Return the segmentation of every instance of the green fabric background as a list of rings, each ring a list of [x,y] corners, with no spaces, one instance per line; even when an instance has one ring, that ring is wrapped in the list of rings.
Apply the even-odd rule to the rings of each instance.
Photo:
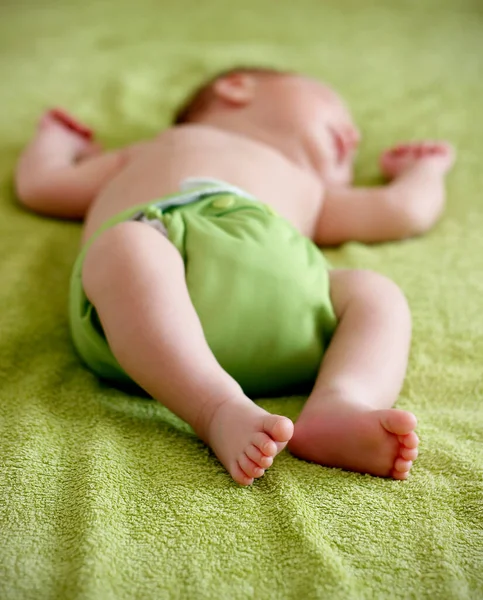
[[[483,4],[477,0],[402,2],[343,0],[256,1],[136,0],[69,2],[65,0],[2,1],[0,9],[0,599],[81,599],[408,598],[455,599],[483,597],[483,309]],[[421,239],[370,247],[353,243],[326,254],[335,265],[372,268],[393,278],[406,291],[414,316],[414,339],[408,375],[399,405],[418,414],[421,453],[409,482],[395,482],[319,467],[283,453],[264,478],[249,488],[238,487],[188,427],[158,404],[108,388],[80,365],[70,342],[67,323],[68,280],[79,242],[80,225],[39,218],[16,207],[11,180],[16,157],[31,135],[40,111],[52,105],[64,105],[96,128],[102,141],[110,147],[150,135],[167,124],[171,112],[190,87],[217,70],[240,63],[260,63],[298,69],[332,82],[347,98],[365,135],[356,171],[360,182],[378,181],[377,157],[384,148],[400,140],[437,137],[450,139],[458,148],[458,162],[448,181],[449,199],[444,218],[432,232]],[[295,418],[303,405],[303,398],[260,400],[263,407]]]

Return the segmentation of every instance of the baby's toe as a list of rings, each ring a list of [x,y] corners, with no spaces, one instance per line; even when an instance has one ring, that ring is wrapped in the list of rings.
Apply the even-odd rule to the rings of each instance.
[[[251,441],[252,443],[260,452],[266,456],[273,457],[277,454],[277,445],[272,438],[268,435],[262,432],[257,432],[252,436]]]
[[[418,454],[418,452],[417,448],[411,448],[401,447],[400,452],[400,457],[406,460],[413,461],[417,458]]]
[[[258,478],[264,475],[265,470],[260,467],[247,456],[246,453],[242,453],[238,460],[238,464],[242,471],[250,478]]]
[[[249,476],[243,471],[238,463],[236,463],[231,470],[230,468],[230,474],[235,482],[241,485],[248,486],[254,482],[254,478]]]
[[[398,472],[399,473],[409,472],[412,466],[412,461],[409,461],[401,458],[397,458],[394,463],[394,470]]]
[[[418,447],[419,443],[419,439],[416,433],[413,431],[405,435],[398,435],[398,440],[403,447],[410,449],[414,449]]]
[[[409,471],[399,472],[394,469],[391,474],[391,476],[393,479],[400,480],[405,480],[409,477],[410,473]]]
[[[404,438],[411,433],[416,426],[417,422],[416,418],[413,414],[403,410],[394,409],[380,411],[382,426],[389,432],[397,435],[400,442],[404,444],[399,438],[404,437]]]
[[[266,469],[272,465],[273,461],[273,457],[264,455],[257,447],[252,444],[245,450],[246,455],[256,464],[260,467]]]
[[[269,415],[264,418],[263,425],[263,429],[275,442],[286,443],[289,441],[293,434],[294,428],[293,422],[288,418],[276,415]]]

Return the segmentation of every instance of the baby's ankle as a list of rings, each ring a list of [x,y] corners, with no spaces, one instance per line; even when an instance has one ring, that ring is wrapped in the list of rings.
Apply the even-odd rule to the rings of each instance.
[[[240,395],[228,395],[224,397],[215,398],[210,398],[205,401],[200,408],[192,424],[193,429],[200,439],[209,445],[210,438],[214,423],[219,420],[220,414],[241,403],[252,402],[241,393]]]
[[[336,406],[338,410],[359,411],[363,412],[369,410],[373,410],[372,402],[373,398],[370,397],[369,391],[353,386],[339,386],[335,387],[323,387],[315,388],[308,399],[307,404],[311,403],[315,408],[316,404],[321,410],[329,410]]]

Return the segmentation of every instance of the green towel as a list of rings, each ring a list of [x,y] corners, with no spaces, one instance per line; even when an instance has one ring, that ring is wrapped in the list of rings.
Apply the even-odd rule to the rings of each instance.
[[[1,600],[238,599],[479,599],[483,597],[483,203],[483,6],[479,0],[384,1],[250,0],[234,3],[221,0],[104,0],[15,2],[7,0],[0,5],[0,375],[0,596]],[[40,112],[51,105],[63,105],[95,128],[109,148],[158,132],[189,88],[219,69],[248,62],[297,69],[329,81],[346,96],[365,135],[356,171],[359,183],[378,181],[377,158],[382,149],[401,140],[436,137],[452,140],[459,150],[458,164],[448,180],[449,199],[444,218],[430,234],[407,242],[368,246],[352,243],[327,254],[335,265],[371,268],[391,277],[406,291],[414,316],[414,337],[409,372],[398,406],[417,413],[422,451],[408,482],[395,482],[309,464],[284,452],[264,477],[249,488],[237,487],[213,455],[179,419],[154,402],[105,386],[81,365],[70,342],[67,321],[68,280],[80,238],[79,224],[43,219],[16,206],[11,179],[17,155],[30,136]],[[259,400],[262,407],[295,418],[304,402],[298,398]]]

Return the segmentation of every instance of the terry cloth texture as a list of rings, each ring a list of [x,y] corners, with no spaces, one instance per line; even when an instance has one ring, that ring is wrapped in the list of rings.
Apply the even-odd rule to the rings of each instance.
[[[14,2],[7,0],[0,5],[0,493],[0,596],[1,600],[263,599],[478,599],[483,597],[482,525],[483,521],[483,169],[483,6],[479,0],[411,0],[389,3],[384,0],[292,1],[245,0],[241,2],[178,0],[106,0]],[[458,163],[448,179],[448,206],[440,223],[426,236],[406,242],[369,246],[351,243],[326,254],[332,265],[374,269],[394,279],[405,291],[413,312],[414,336],[408,375],[398,406],[416,412],[422,452],[407,483],[385,480],[312,465],[283,452],[265,476],[248,489],[236,485],[213,455],[182,422],[159,404],[104,385],[80,363],[70,339],[67,315],[68,280],[78,250],[80,225],[32,215],[15,204],[11,179],[17,155],[30,136],[42,109],[63,105],[95,129],[107,148],[157,133],[190,88],[217,71],[238,64],[253,63],[300,70],[330,82],[346,97],[365,135],[356,169],[358,183],[378,182],[377,157],[383,149],[404,139],[447,138],[459,148]],[[295,418],[303,406],[303,397],[258,400],[263,408]]]

